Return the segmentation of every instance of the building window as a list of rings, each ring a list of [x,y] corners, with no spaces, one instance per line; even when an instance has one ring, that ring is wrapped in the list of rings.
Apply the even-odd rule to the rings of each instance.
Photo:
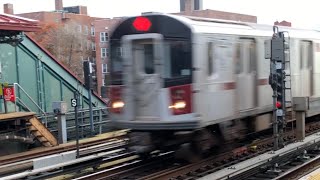
[[[84,34],[87,35],[88,35],[88,30],[89,32],[88,27],[89,26],[84,26]]]
[[[94,26],[91,26],[91,36],[95,36],[95,30]]]
[[[105,86],[105,79],[102,79],[102,86]]]
[[[194,9],[192,10],[202,10],[200,9],[201,5],[200,3],[203,3],[199,1],[201,0],[194,0]]]
[[[80,41],[79,44],[79,49],[82,50],[83,50],[83,41]]]
[[[107,73],[107,64],[102,64],[102,73]]]
[[[180,0],[180,11],[185,11],[185,0]]]
[[[68,24],[64,24],[64,28],[66,32],[69,32],[69,28]]]
[[[86,46],[86,50],[90,50],[90,41],[87,41]]]
[[[106,48],[101,48],[101,57],[103,58],[108,57],[108,49]]]
[[[108,40],[108,33],[106,32],[100,32],[100,42],[107,42]]]
[[[77,26],[77,30],[80,34],[82,31],[82,26],[80,25]]]
[[[96,45],[93,41],[91,44],[92,51],[96,51]]]

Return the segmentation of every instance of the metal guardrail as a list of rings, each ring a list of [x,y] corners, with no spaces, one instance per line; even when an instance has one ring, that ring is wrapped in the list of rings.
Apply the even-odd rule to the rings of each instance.
[[[22,93],[23,92],[28,98],[38,109],[44,116],[46,116],[46,112],[38,105],[26,91],[17,83],[13,83],[13,84],[15,91],[19,89],[19,91],[20,89]],[[27,109],[31,109],[20,99],[22,98],[19,98],[20,102],[24,105],[25,105]],[[47,119],[45,119],[45,125],[47,128]],[[16,103],[15,101],[15,105],[16,107]]]
[[[22,99],[20,99],[19,97],[16,97],[15,106],[17,106],[17,104],[21,104],[24,108],[31,112],[32,110],[22,101]],[[19,100],[17,101],[17,100]],[[19,102],[18,102],[19,101]]]
[[[24,94],[38,110],[38,114],[37,116],[45,125],[51,132],[56,133],[58,132],[58,127],[57,116],[55,113],[45,112],[21,85],[17,83],[10,84],[13,86],[16,92],[20,92]],[[93,119],[93,123],[95,134],[99,134],[103,133],[109,130],[105,130],[110,128],[105,126],[110,122],[108,115],[109,114],[107,106],[102,108],[93,108],[92,111]],[[90,122],[90,109],[78,109],[78,115],[80,135],[83,137],[86,137],[88,133],[86,131],[91,132],[90,127],[93,125]],[[75,123],[75,111],[68,111],[66,114],[67,127],[66,128],[69,134],[71,134],[76,130]],[[32,111],[32,109],[25,103],[21,97],[16,95],[15,108],[19,106],[26,111]]]
[[[107,125],[110,123],[110,122],[107,108],[95,108],[92,110],[93,118],[94,122],[93,123],[95,131],[95,134],[100,134],[108,131],[113,128]],[[81,138],[85,137],[89,137],[91,136],[90,113],[89,109],[81,109],[79,110],[78,111],[78,116],[79,128],[80,136]],[[66,126],[68,137],[69,140],[73,140],[75,135],[76,126],[75,125],[75,113],[74,111],[70,111],[66,113]],[[41,116],[39,114],[38,118],[42,120],[42,119],[47,118],[48,125],[48,129],[56,136],[58,135],[58,126],[57,115],[54,113],[47,113],[46,116],[47,117]]]

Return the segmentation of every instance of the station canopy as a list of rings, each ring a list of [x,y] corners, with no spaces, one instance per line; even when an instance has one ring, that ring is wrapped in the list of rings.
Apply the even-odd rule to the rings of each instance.
[[[40,29],[39,22],[35,20],[25,18],[8,14],[0,14],[0,43],[8,43],[14,45],[22,41],[23,37],[23,32],[32,32],[37,31]]]

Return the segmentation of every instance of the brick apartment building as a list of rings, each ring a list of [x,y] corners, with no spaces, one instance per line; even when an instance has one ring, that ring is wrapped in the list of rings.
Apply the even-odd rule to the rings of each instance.
[[[97,81],[98,87],[106,86],[105,85],[105,77],[108,72],[107,61],[108,63],[109,53],[109,39],[110,31],[111,33],[113,27],[120,22],[124,18],[114,18],[112,19],[103,19],[94,21],[93,25],[94,25],[97,36],[95,36],[95,40],[96,44],[95,43],[96,54],[97,66],[98,72],[97,70],[97,75],[98,83]]]
[[[94,20],[95,21],[103,18],[90,17],[87,13],[87,6],[79,6],[63,7],[63,3],[62,0],[55,0],[55,10],[50,12],[51,11],[29,12],[31,13],[15,14],[15,15],[27,18],[38,20],[43,23],[54,23],[63,24],[67,30],[74,30],[69,27],[71,22],[74,27],[75,24],[78,33],[83,35],[83,42],[81,45],[81,49],[87,48],[85,50],[90,52],[83,55],[77,54],[79,61],[84,60],[89,60],[94,63],[95,67],[97,63],[96,60],[95,42],[96,36],[94,24]],[[98,80],[96,74],[98,72],[96,68],[93,77],[93,90],[100,93],[100,88],[101,84],[98,84]],[[12,4],[4,4],[4,12],[8,14],[14,14]]]
[[[108,46],[109,36],[113,29],[115,24],[119,23],[123,18],[111,18],[113,19],[91,17],[87,15],[87,7],[85,6],[63,7],[62,0],[55,0],[55,11],[51,12],[34,12],[30,13],[18,14],[16,15],[45,22],[52,22],[63,23],[67,21],[72,20],[78,23],[79,27],[85,36],[90,40],[91,44],[91,48],[94,56],[88,58],[96,64],[96,89],[99,94],[103,96],[106,94],[103,91],[101,94],[101,89],[105,84],[105,76],[108,72],[107,64],[109,56],[109,48]],[[249,15],[226,12],[207,9],[203,11],[202,4],[202,0],[180,0],[180,12],[171,14],[181,15],[202,17],[246,22],[250,22],[257,23],[257,17]],[[13,14],[13,8],[11,4],[4,4],[4,12],[6,13]]]

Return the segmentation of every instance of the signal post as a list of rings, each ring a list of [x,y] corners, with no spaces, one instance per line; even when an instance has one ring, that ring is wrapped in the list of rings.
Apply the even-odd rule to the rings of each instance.
[[[269,83],[273,90],[273,123],[274,145],[274,150],[284,147],[283,134],[284,130],[286,127],[286,119],[287,107],[291,107],[291,112],[295,112],[296,122],[296,132],[295,130],[297,140],[303,141],[305,137],[305,123],[306,111],[309,110],[309,97],[292,97],[291,92],[291,84],[290,65],[289,42],[287,42],[283,32],[279,32],[276,26],[272,29],[274,33],[271,40],[265,41],[265,58],[270,60],[270,70]],[[290,94],[285,95],[288,90],[290,91]],[[290,80],[285,78],[290,77]],[[285,99],[289,97],[289,99]]]
[[[274,27],[273,30],[274,33],[271,40],[267,40],[265,43],[265,58],[270,60],[270,70],[269,83],[273,90],[273,123],[274,145],[274,150],[278,150],[280,148],[284,147],[283,137],[283,133],[286,126],[286,101],[286,86],[285,88],[286,80],[286,75],[285,71],[286,63],[286,50],[290,49],[285,39],[284,32],[279,32],[277,27]]]

